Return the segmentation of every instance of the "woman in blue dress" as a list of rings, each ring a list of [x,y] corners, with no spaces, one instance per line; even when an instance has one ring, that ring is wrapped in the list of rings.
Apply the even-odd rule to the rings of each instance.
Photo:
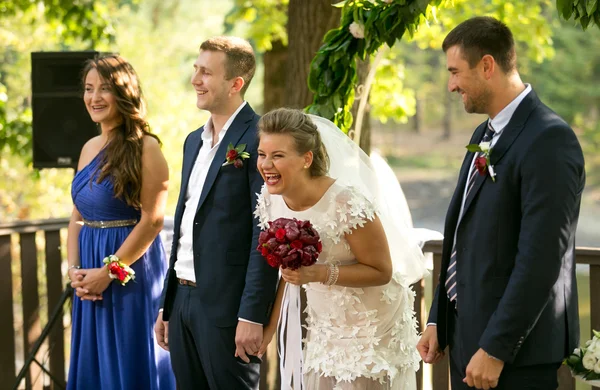
[[[160,147],[160,140],[150,132],[145,117],[145,106],[137,76],[131,65],[119,56],[103,56],[88,62],[83,73],[84,101],[92,120],[100,125],[101,134],[87,142],[82,149],[78,169],[72,184],[72,195],[74,206],[68,230],[68,274],[75,289],[73,304],[71,354],[68,382],[68,389],[109,389],[113,390],[144,389],[175,389],[168,353],[157,346],[153,328],[167,266],[164,249],[158,235],[162,228],[167,195],[168,168]],[[122,279],[131,272],[132,280]]]

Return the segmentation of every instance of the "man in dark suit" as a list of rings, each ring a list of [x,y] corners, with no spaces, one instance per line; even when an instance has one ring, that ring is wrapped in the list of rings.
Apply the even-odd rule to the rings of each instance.
[[[467,152],[459,176],[459,180],[446,217],[441,272],[427,327],[418,345],[419,352],[426,363],[435,363],[441,359],[445,347],[449,344],[452,388],[557,389],[557,370],[561,362],[578,344],[579,334],[578,304],[575,269],[575,234],[585,177],[582,151],[574,132],[559,116],[541,102],[530,86],[523,83],[517,71],[514,40],[510,30],[502,23],[490,17],[476,17],[463,22],[448,34],[443,44],[450,76],[448,90],[460,93],[467,112],[485,114],[490,117],[476,129],[469,143],[478,144],[483,152]]]
[[[172,364],[179,389],[207,389],[258,389],[260,360],[256,356],[262,341],[263,325],[267,323],[275,296],[278,274],[255,249],[260,231],[253,214],[263,181],[256,168],[257,148],[256,124],[259,118],[242,98],[255,72],[255,56],[249,43],[236,37],[215,37],[202,43],[191,81],[197,95],[197,108],[209,111],[211,115],[206,125],[189,134],[184,145],[181,189],[174,220],[174,232],[169,271],[163,291],[162,311],[158,316],[155,328],[159,344],[170,351]]]

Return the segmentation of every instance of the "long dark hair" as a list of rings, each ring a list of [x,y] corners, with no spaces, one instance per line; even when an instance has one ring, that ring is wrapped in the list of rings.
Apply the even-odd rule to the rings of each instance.
[[[106,55],[97,57],[87,62],[83,72],[83,86],[89,70],[96,69],[101,79],[110,85],[111,93],[115,96],[117,109],[122,117],[122,122],[112,129],[110,141],[104,148],[97,181],[99,184],[104,178],[109,177],[114,187],[115,197],[123,199],[128,205],[138,208],[142,207],[140,197],[142,184],[141,171],[141,162],[144,136],[148,135],[160,141],[158,137],[150,132],[148,123],[145,118],[146,114],[146,106],[137,74],[131,65],[124,59],[117,55]]]

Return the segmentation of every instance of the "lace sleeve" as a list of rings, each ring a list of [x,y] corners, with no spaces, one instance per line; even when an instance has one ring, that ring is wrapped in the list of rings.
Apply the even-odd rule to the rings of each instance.
[[[359,227],[363,227],[367,221],[371,221],[375,218],[377,210],[373,204],[354,187],[347,187],[338,193],[335,199],[335,213],[338,221],[339,235],[351,234],[353,230]]]
[[[270,196],[265,183],[261,189],[261,193],[257,194],[257,203],[256,208],[254,212],[254,216],[258,219],[259,223],[258,225],[263,231],[268,227],[268,223],[270,216],[269,217]]]

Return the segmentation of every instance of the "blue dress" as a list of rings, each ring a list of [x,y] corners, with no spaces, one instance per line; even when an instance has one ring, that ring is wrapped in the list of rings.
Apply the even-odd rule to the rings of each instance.
[[[123,286],[116,282],[111,283],[102,295],[104,299],[94,302],[80,300],[77,296],[73,297],[71,355],[67,389],[99,389],[124,390],[137,389],[150,390],[161,389],[175,389],[175,382],[170,363],[169,354],[157,345],[153,329],[158,311],[158,307],[167,265],[164,249],[158,236],[145,254],[132,265],[136,279]],[[140,219],[140,212],[114,196],[114,189],[108,177],[100,183],[90,182],[90,177],[96,173],[101,160],[102,151],[85,167],[76,173],[72,185],[72,199],[84,220],[101,221]],[[79,237],[79,255],[82,269],[103,267],[103,258],[116,252],[132,230],[133,226],[106,228],[97,228],[82,226]]]

